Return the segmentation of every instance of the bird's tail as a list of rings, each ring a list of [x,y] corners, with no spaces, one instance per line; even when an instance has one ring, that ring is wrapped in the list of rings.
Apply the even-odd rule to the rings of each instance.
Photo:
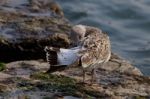
[[[76,47],[68,49],[61,48],[51,47],[46,46],[44,50],[45,50],[46,54],[46,58],[48,63],[49,63],[50,67],[48,71],[49,72],[58,71],[56,70],[60,71],[58,70],[63,70],[63,69],[78,65],[78,57],[79,59],[78,53],[80,49],[80,47]]]
[[[51,65],[57,65],[57,57],[58,59],[57,55],[57,51],[59,49],[55,50],[57,49],[53,47],[50,47],[46,46],[44,50],[46,53],[46,58],[47,62]]]
[[[50,67],[49,68],[47,72],[48,73],[52,73],[52,72],[64,70],[67,66],[65,65],[58,65],[58,57],[57,53],[59,50],[59,48],[51,47],[46,46],[44,50],[46,53],[46,59],[49,64]]]

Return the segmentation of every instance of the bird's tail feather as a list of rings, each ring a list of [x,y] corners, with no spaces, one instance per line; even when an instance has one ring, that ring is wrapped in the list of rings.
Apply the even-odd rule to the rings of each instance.
[[[44,50],[46,53],[46,59],[50,66],[48,71],[46,72],[48,73],[52,73],[52,72],[64,70],[64,69],[69,66],[65,65],[59,64],[58,59],[58,55],[57,54],[60,50],[60,48],[46,46]]]
[[[78,57],[77,53],[78,55],[78,50],[79,48],[64,49],[62,48],[48,47],[46,46],[44,50],[45,50],[46,54],[46,58],[48,63],[49,63],[50,67],[48,71],[46,72],[50,72],[48,73],[55,71],[63,70],[67,68],[71,67],[78,63]]]
[[[57,71],[61,71],[66,69],[68,67],[66,65],[62,65],[56,66],[57,65],[53,66],[54,65],[50,66],[49,71],[48,69],[47,73],[51,73]]]

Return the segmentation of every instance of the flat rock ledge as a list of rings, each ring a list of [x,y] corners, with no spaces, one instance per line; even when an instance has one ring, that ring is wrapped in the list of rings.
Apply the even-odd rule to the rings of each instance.
[[[87,84],[82,85],[84,84],[78,83],[82,81],[82,72],[81,68],[71,67],[73,68],[68,68],[62,71],[51,73],[53,74],[46,74],[45,72],[49,67],[48,63],[45,62],[41,60],[19,61],[17,61],[6,64],[6,70],[0,72],[0,98],[9,99],[64,99],[117,99],[149,99],[150,97],[150,78],[142,76],[142,74],[137,68],[133,66],[128,62],[120,58],[116,55],[113,54],[110,61],[102,67],[100,66],[97,71],[97,76],[98,74],[97,80],[99,83],[91,85]],[[91,78],[90,77],[90,73],[91,72],[87,71],[86,82],[89,83]]]

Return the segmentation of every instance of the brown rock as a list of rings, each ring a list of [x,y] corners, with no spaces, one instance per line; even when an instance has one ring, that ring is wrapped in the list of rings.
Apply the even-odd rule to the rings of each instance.
[[[5,92],[10,91],[10,87],[9,89],[8,85],[2,84],[0,82],[0,93],[3,92]]]
[[[17,1],[21,3],[17,5],[15,5],[13,2],[13,0],[9,0],[5,7],[2,6],[0,12],[0,52],[1,58],[0,56],[0,61],[7,61],[5,62],[11,61],[25,59],[36,59],[45,58],[45,54],[43,50],[46,45],[53,46],[64,47],[68,47],[70,44],[69,37],[71,26],[68,21],[63,17],[59,17],[58,13],[62,15],[62,11],[59,5],[58,4],[48,0],[28,0],[24,2],[22,1]],[[56,9],[53,9],[57,14],[53,16],[53,11],[51,11],[50,6],[51,6]],[[34,10],[32,9],[36,10],[38,11],[32,11]],[[13,6],[10,4],[13,4]]]
[[[103,68],[99,67],[97,71],[97,79],[98,83],[92,85],[86,84],[84,86],[79,84],[78,83],[72,86],[68,85],[69,86],[66,86],[65,90],[70,90],[70,88],[74,88],[76,89],[72,89],[78,91],[78,95],[82,96],[84,90],[84,96],[87,97],[87,95],[94,98],[113,99],[117,98],[118,99],[123,99],[125,98],[130,99],[134,99],[135,95],[137,97],[149,97],[150,93],[150,78],[138,74],[139,70],[135,67],[131,65],[129,66],[136,68],[135,71],[137,74],[132,71],[132,70],[127,73],[128,67],[125,69],[123,68],[126,68],[126,65],[121,65],[121,69],[120,67],[118,72],[118,68],[108,69],[103,67]],[[58,79],[57,81],[54,76],[51,75],[60,75],[56,77],[66,77],[66,76],[71,78],[69,79],[75,79],[77,82],[82,80],[82,69],[74,67],[73,68],[69,68],[65,70],[56,72],[48,76],[48,74],[41,73],[41,72],[45,72],[49,67],[48,63],[45,62],[32,60],[33,61],[19,61],[8,63],[6,66],[7,70],[6,70],[0,73],[10,75],[9,78],[5,77],[4,78],[6,78],[0,81],[2,85],[1,84],[2,89],[6,89],[1,91],[6,92],[8,91],[6,90],[10,90],[10,92],[13,92],[13,90],[6,86],[5,85],[7,82],[9,86],[14,84],[13,89],[20,90],[20,92],[22,92],[24,88],[25,89],[33,88],[38,90],[41,95],[37,94],[36,90],[35,89],[32,93],[32,90],[27,90],[25,94],[24,92],[23,95],[32,96],[31,99],[33,99],[38,96],[39,97],[45,96],[46,98],[44,90],[56,90],[50,92],[52,93],[48,93],[49,91],[46,94],[47,95],[51,94],[51,96],[54,96],[57,92],[57,87],[61,86],[59,85],[55,85],[54,83],[54,87],[50,87],[51,83],[49,86],[50,81],[55,81],[56,80],[56,82],[56,83],[60,83]],[[120,62],[120,65],[123,60],[119,58],[115,57],[111,58],[114,59],[121,60],[121,61],[112,61],[108,64],[111,65],[111,64],[116,67],[117,67],[118,62]],[[88,71],[87,74],[86,82],[89,83],[91,78],[90,77],[90,71]],[[33,73],[40,73],[39,78],[35,79],[31,75],[35,74]],[[40,88],[44,88],[41,86],[46,86],[46,89],[37,89]],[[60,93],[63,97],[63,92],[59,92]],[[68,83],[62,84],[62,81],[60,84],[65,85]],[[9,98],[12,95],[8,94]],[[65,95],[71,95],[66,93],[65,93]],[[54,79],[54,80],[50,80],[49,82],[49,79]],[[14,95],[18,97],[18,94]],[[17,88],[22,87],[19,89]],[[1,78],[3,78],[4,77],[0,77]],[[68,81],[66,78],[66,81]]]
[[[124,73],[138,75],[142,75],[141,71],[140,70],[133,66],[132,66],[130,62],[123,59],[117,55],[113,53],[112,54],[110,61],[104,65],[99,68],[111,71],[116,71]]]

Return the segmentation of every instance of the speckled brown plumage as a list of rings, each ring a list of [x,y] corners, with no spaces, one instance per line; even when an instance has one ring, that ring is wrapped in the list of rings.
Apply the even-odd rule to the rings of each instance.
[[[75,42],[77,47],[72,48],[68,49],[66,49],[60,48],[58,52],[58,50],[56,50],[58,58],[58,63],[62,63],[58,65],[71,65],[75,66],[72,64],[76,63],[78,67],[79,66],[82,67],[83,71],[83,83],[85,80],[85,70],[88,68],[90,68],[92,72],[92,80],[90,81],[94,82],[93,81],[94,74],[96,74],[95,70],[97,66],[102,65],[107,62],[110,58],[111,54],[111,47],[109,38],[107,34],[103,33],[102,32],[100,29],[93,27],[82,25],[77,25],[73,27],[74,37]],[[54,48],[50,47],[53,49],[56,49]],[[70,62],[71,61],[73,62]]]
[[[81,58],[82,60],[82,64],[85,65],[83,64],[87,65],[87,67],[91,65],[89,64],[95,65],[93,64],[100,63],[104,63],[108,61],[110,57],[111,51],[110,41],[108,35],[104,33],[102,33],[102,31],[98,29],[93,27],[85,26],[86,27],[86,31],[85,35],[81,41],[80,42],[80,46],[84,47],[85,50],[81,52],[83,53],[83,54]]]
[[[85,50],[81,50],[80,55],[81,55],[81,59],[80,62],[82,63],[80,63],[83,68],[83,74],[84,72],[83,79],[84,82],[85,78],[85,72],[86,68],[91,68],[92,73],[92,77],[91,81],[93,82],[94,73],[96,76],[96,70],[95,72],[96,67],[102,65],[107,62],[110,58],[111,54],[111,47],[109,38],[107,34],[103,33],[102,32],[100,29],[94,27],[86,26],[82,26],[85,27],[85,28],[86,31],[84,35],[81,39],[79,45],[83,47],[84,48],[81,48]]]

